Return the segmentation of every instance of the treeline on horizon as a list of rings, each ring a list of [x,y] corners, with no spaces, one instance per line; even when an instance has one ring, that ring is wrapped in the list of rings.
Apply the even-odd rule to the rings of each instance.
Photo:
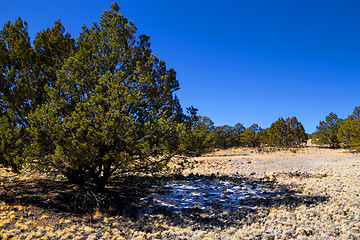
[[[197,109],[190,106],[185,114],[175,93],[180,87],[174,69],[167,69],[165,62],[160,60],[151,50],[150,37],[146,35],[136,36],[136,26],[121,13],[116,1],[109,10],[104,11],[99,23],[94,22],[90,29],[85,26],[77,39],[72,38],[65,30],[60,21],[56,21],[54,26],[38,33],[32,43],[28,34],[27,23],[20,18],[13,23],[6,23],[0,33],[0,165],[18,173],[26,169],[43,172],[56,172],[66,177],[69,181],[81,185],[90,183],[102,190],[112,176],[126,176],[130,174],[154,174],[168,170],[169,163],[175,159],[179,165],[184,165],[189,157],[199,156],[212,150],[243,146],[254,147],[263,146],[293,148],[306,144],[308,137],[301,123],[294,117],[284,119],[280,118],[267,129],[262,129],[256,123],[246,129],[242,124],[215,127],[210,118],[197,115]],[[328,144],[327,139],[331,139],[330,143],[335,147],[342,144],[351,147],[357,147],[359,129],[358,108],[356,113],[344,121],[332,117],[319,124],[316,142]],[[334,135],[339,141],[334,140]]]
[[[193,134],[193,141],[191,145],[196,149],[201,149],[208,151],[211,149],[225,149],[235,147],[255,147],[253,148],[264,146],[284,148],[291,148],[300,147],[306,144],[308,136],[305,132],[303,125],[298,121],[296,117],[280,118],[268,128],[264,129],[258,126],[258,124],[254,124],[247,128],[244,127],[242,123],[237,123],[234,127],[226,125],[222,126],[215,126],[211,119],[207,117],[193,115],[192,120],[193,124],[192,128]]]
[[[193,126],[199,133],[203,132],[203,136],[207,136],[208,148],[217,149],[225,149],[233,147],[259,147],[264,146],[286,148],[302,147],[306,144],[308,139],[311,139],[312,143],[323,146],[327,146],[331,148],[345,148],[360,151],[360,107],[355,107],[353,114],[349,115],[346,119],[340,119],[336,114],[332,112],[322,121],[317,125],[316,130],[313,134],[306,134],[302,124],[295,117],[284,119],[280,118],[269,127],[265,129],[260,127],[255,123],[246,129],[243,124],[239,123],[232,127],[227,125],[221,126],[215,126],[209,117],[197,117],[197,124]]]

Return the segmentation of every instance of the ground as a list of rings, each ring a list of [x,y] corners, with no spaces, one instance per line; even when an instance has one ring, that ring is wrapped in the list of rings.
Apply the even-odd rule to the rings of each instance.
[[[0,194],[0,239],[187,239],[360,239],[360,155],[343,150],[335,150],[311,146],[294,151],[284,150],[243,148],[217,151],[206,156],[192,159],[196,167],[183,170],[182,174],[154,178],[144,177],[118,178],[111,182],[104,193],[96,193],[91,187],[81,188],[67,183],[64,178],[38,174],[15,176],[3,170]]]

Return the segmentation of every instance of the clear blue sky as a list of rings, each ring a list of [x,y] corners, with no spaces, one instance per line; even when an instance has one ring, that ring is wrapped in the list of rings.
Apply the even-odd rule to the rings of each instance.
[[[355,0],[336,1],[332,0],[271,1],[265,0],[244,1],[238,0],[229,1],[195,0],[168,1],[162,0],[118,0],[121,12],[138,26],[138,33],[150,35],[154,53],[177,71],[181,89],[177,93],[184,109],[192,104],[199,109],[199,114],[210,117],[217,125],[234,125],[239,122],[247,127],[256,122],[265,129],[280,117],[289,117],[296,116],[303,124],[308,133],[313,133],[317,124],[331,112],[335,112],[339,117],[344,118],[351,114],[355,106],[360,106],[360,2]],[[93,21],[98,22],[103,11],[110,8],[111,1],[101,0],[61,0],[46,1],[32,0],[2,1],[0,11],[0,20],[1,28],[7,20],[13,21],[20,16],[28,22],[30,35],[33,40],[36,33],[52,25],[59,18],[69,33],[77,38],[83,24],[90,26]]]

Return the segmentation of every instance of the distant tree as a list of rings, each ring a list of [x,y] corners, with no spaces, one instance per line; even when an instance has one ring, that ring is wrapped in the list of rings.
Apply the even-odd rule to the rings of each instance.
[[[302,124],[298,121],[296,117],[292,117],[285,120],[283,118],[279,118],[276,122],[272,124],[268,131],[268,146],[287,147],[298,147],[307,142],[307,136],[304,129]]]
[[[215,143],[215,148],[226,149],[232,146],[231,143],[233,131],[232,127],[227,125],[223,125],[225,126],[219,126],[215,127],[214,134],[215,134],[215,138],[214,145]]]
[[[213,147],[214,135],[214,124],[209,117],[201,116],[197,115],[197,109],[191,106],[188,110],[188,114],[186,120],[187,125],[186,129],[183,133],[184,135],[183,140],[180,147],[182,149],[181,153],[187,156],[200,156],[203,154],[211,151]]]
[[[261,146],[262,145],[267,145],[269,137],[269,128],[265,129],[260,128],[260,132],[258,133]]]
[[[214,140],[213,142],[214,148],[225,149],[232,147],[238,147],[242,145],[243,145],[242,138],[242,134],[245,129],[245,128],[242,123],[238,123],[233,127],[227,125],[215,127],[213,135],[214,135]]]
[[[286,119],[287,125],[289,129],[290,134],[289,134],[287,139],[285,140],[288,142],[287,145],[292,147],[295,146],[299,146],[306,143],[308,139],[308,135],[306,134],[303,126],[301,122],[298,121],[296,117],[294,117]]]
[[[262,130],[258,125],[259,124],[254,124],[247,128],[242,132],[242,140],[241,142],[250,147],[259,147],[261,144],[261,136],[260,134]]]
[[[235,147],[238,147],[243,144],[242,141],[242,134],[245,130],[245,127],[240,123],[236,123],[232,130],[232,134],[231,145]]]
[[[338,133],[338,135],[339,141],[347,147],[360,151],[360,107],[356,107],[353,112],[353,114],[347,117],[343,122],[339,128]]]
[[[319,125],[316,128],[316,130],[312,136],[312,139],[313,143],[318,144],[323,144],[330,145],[331,148],[336,148],[340,147],[340,141],[338,137],[338,131],[342,122],[335,113],[331,112],[326,118],[325,121],[320,121]]]

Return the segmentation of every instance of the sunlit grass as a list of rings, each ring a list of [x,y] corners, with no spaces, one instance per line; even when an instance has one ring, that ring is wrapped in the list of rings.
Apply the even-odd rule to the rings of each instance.
[[[0,202],[0,233],[1,239],[151,239],[292,239],[360,239],[360,156],[356,154],[345,154],[340,150],[309,148],[299,149],[295,155],[289,151],[259,152],[249,149],[235,149],[223,151],[204,157],[197,158],[198,164],[193,170],[184,170],[184,175],[195,174],[209,174],[213,173],[217,176],[241,176],[256,179],[265,179],[298,191],[289,197],[304,198],[304,204],[300,203],[294,207],[288,207],[282,203],[270,206],[256,206],[256,212],[250,213],[245,217],[234,220],[231,212],[222,215],[222,219],[237,223],[222,226],[209,224],[191,216],[184,218],[180,215],[167,215],[159,212],[150,217],[140,215],[138,219],[127,218],[120,214],[110,215],[95,207],[94,212],[82,216],[60,213],[53,213],[49,210],[30,205],[15,204]],[[313,197],[325,197],[327,201],[306,204],[306,196]],[[208,217],[200,211],[198,216]]]

